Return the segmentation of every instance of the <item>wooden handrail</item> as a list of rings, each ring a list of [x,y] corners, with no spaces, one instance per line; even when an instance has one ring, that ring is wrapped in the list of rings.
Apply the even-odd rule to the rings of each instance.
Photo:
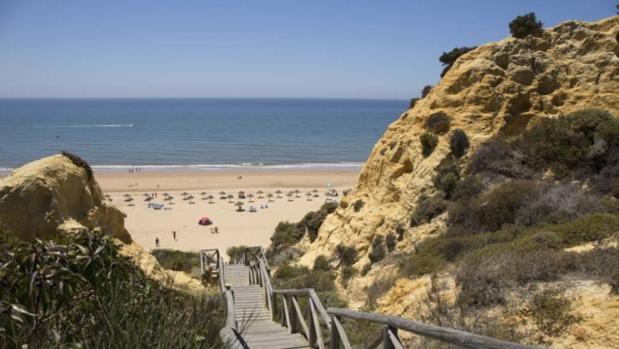
[[[263,286],[267,306],[271,311],[271,318],[274,320],[278,311],[280,324],[289,329],[290,333],[301,333],[307,340],[310,346],[320,349],[324,349],[325,345],[321,326],[325,326],[330,333],[330,349],[340,348],[353,349],[340,319],[345,318],[353,320],[369,321],[383,325],[380,336],[370,344],[369,348],[381,347],[391,349],[401,349],[403,345],[398,335],[399,330],[466,348],[493,349],[530,349],[534,347],[500,340],[459,330],[430,325],[397,317],[337,308],[324,308],[315,290],[311,288],[299,289],[274,289],[271,282],[270,268],[262,247],[253,247],[244,252],[236,261],[249,266],[249,283]],[[235,315],[234,293],[225,284],[223,259],[216,254],[219,269],[220,287],[226,301],[226,323],[220,334],[226,347],[235,349],[248,348],[238,327]],[[308,310],[304,314],[297,297],[307,297]],[[204,273],[206,258],[214,258],[214,253],[213,257],[201,256],[201,267]]]
[[[398,329],[433,339],[467,348],[492,349],[530,349],[535,347],[504,341],[459,330],[430,325],[393,316],[383,315],[372,313],[359,312],[347,309],[335,308],[328,308],[327,313],[337,318],[346,318],[373,322],[382,324],[390,328]],[[388,335],[392,339],[394,336],[400,346],[399,340],[396,336]],[[339,336],[346,333],[338,331]]]

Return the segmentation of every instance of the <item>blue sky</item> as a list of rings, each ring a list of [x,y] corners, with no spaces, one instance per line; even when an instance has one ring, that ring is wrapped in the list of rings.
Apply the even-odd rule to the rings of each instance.
[[[476,1],[358,0],[176,0],[0,0],[0,97],[333,97],[356,98],[407,98],[418,95],[422,86],[438,81],[441,66],[437,59],[441,53],[454,47],[474,45],[500,39],[508,35],[507,23],[517,15],[533,10],[548,27],[567,19],[597,20],[615,14],[615,0],[480,0]]]

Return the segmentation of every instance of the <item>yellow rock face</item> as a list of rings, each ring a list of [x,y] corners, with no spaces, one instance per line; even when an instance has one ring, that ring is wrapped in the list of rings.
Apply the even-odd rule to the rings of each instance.
[[[390,125],[381,139],[374,147],[360,175],[357,187],[343,199],[344,203],[322,225],[316,241],[306,246],[307,252],[299,262],[310,266],[317,254],[332,255],[340,241],[355,246],[363,257],[374,234],[388,234],[400,226],[408,230],[397,247],[409,249],[429,234],[440,232],[440,226],[408,228],[410,217],[419,196],[434,191],[432,181],[439,163],[449,152],[449,132],[439,136],[439,144],[427,159],[422,156],[419,138],[426,131],[425,122],[433,113],[443,112],[451,117],[451,130],[460,128],[468,135],[471,145],[470,153],[483,142],[494,137],[516,134],[540,117],[556,117],[584,108],[603,108],[619,116],[619,47],[616,36],[619,31],[619,16],[593,23],[570,21],[546,30],[542,37],[523,39],[508,38],[498,42],[483,45],[463,55],[429,94]],[[352,202],[363,199],[365,206],[356,213]],[[463,163],[467,162],[466,154]]]
[[[10,232],[23,239],[48,238],[70,232],[79,232],[98,228],[126,243],[131,243],[131,238],[124,226],[124,214],[116,208],[105,204],[101,190],[94,178],[89,178],[83,168],[77,166],[64,155],[53,155],[22,166],[0,181],[0,229]]]

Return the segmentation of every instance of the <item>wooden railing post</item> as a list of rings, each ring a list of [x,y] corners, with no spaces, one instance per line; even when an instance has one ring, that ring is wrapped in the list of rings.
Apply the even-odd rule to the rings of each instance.
[[[335,321],[337,321],[334,315],[330,315],[331,327],[332,331],[331,329],[330,345],[330,349],[339,349],[340,343],[340,338]]]

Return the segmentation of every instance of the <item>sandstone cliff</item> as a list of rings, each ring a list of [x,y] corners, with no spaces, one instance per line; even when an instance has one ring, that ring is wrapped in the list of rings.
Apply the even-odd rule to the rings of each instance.
[[[470,155],[485,141],[515,136],[542,118],[559,117],[579,109],[596,108],[608,110],[615,116],[619,115],[619,16],[592,23],[569,21],[545,30],[542,36],[523,39],[510,38],[483,45],[461,56],[431,92],[393,122],[373,149],[359,177],[358,186],[343,198],[339,208],[325,220],[315,241],[305,238],[294,247],[305,252],[296,262],[311,267],[317,256],[329,256],[332,266],[338,266],[335,247],[341,243],[354,247],[360,255],[353,267],[359,272],[371,264],[368,254],[375,236],[399,232],[400,237],[393,254],[413,252],[421,241],[444,234],[446,213],[427,223],[410,225],[411,215],[422,195],[433,195],[437,192],[433,181],[440,163],[450,155],[449,138],[454,129],[463,129],[470,141],[470,150],[459,162],[465,169]],[[407,278],[399,275],[396,261],[388,256],[379,263],[374,263],[369,271],[358,273],[340,287],[340,294],[355,308],[365,308],[371,300],[375,311],[417,319],[428,319],[429,314],[438,307],[457,308],[455,303],[459,290],[452,270],[448,269],[438,275]],[[554,347],[615,347],[619,341],[615,334],[619,329],[618,296],[610,293],[608,285],[587,280],[575,282],[541,283],[535,286],[541,289],[557,285],[575,298],[574,303],[584,316],[579,326],[571,327],[568,334],[554,340]],[[419,137],[428,130],[427,120],[438,112],[450,117],[450,129],[437,132],[438,144],[429,157],[423,156]],[[526,330],[528,318],[520,314],[502,317],[506,327]],[[378,284],[384,288],[380,299],[368,299],[367,289]],[[522,305],[528,295],[515,292],[509,304]],[[505,313],[505,309],[491,309],[483,315]],[[533,343],[538,343],[533,334],[522,334]]]
[[[307,251],[300,261],[309,266],[318,254],[332,255],[337,244],[348,240],[364,255],[374,235],[391,233],[398,227],[408,228],[398,248],[408,248],[427,235],[441,231],[441,221],[408,229],[410,215],[420,195],[433,190],[432,180],[436,173],[437,164],[449,154],[448,133],[441,135],[435,151],[427,159],[422,156],[419,138],[426,130],[425,121],[434,113],[443,112],[451,117],[451,129],[463,129],[469,137],[472,149],[490,138],[517,133],[537,118],[559,116],[579,109],[595,107],[605,109],[616,115],[619,111],[619,45],[616,38],[619,27],[619,16],[593,23],[568,21],[546,30],[542,36],[525,39],[508,38],[501,41],[483,45],[459,58],[451,69],[426,97],[418,101],[413,108],[403,113],[388,129],[373,149],[359,177],[357,187],[343,199],[341,207],[326,219],[320,230],[317,240],[310,244],[305,240],[304,246]],[[359,200],[365,204],[357,212],[351,204]],[[360,259],[358,266],[366,264],[368,259]]]
[[[68,158],[62,155],[53,155],[22,166],[0,181],[0,229],[9,231],[24,239],[40,238],[45,239],[72,231],[100,229],[126,243],[131,243],[131,238],[124,225],[124,214],[116,208],[105,203],[101,189],[92,177],[88,176],[85,169],[76,165]]]
[[[53,239],[64,234],[77,233],[98,229],[118,239],[121,246],[121,254],[130,258],[151,277],[181,290],[195,292],[205,290],[200,282],[181,272],[176,272],[163,269],[153,256],[132,240],[124,224],[125,215],[116,207],[106,204],[102,191],[95,179],[86,168],[78,165],[68,157],[58,154],[31,162],[15,170],[5,178],[0,179],[0,230],[7,231],[23,239]]]

